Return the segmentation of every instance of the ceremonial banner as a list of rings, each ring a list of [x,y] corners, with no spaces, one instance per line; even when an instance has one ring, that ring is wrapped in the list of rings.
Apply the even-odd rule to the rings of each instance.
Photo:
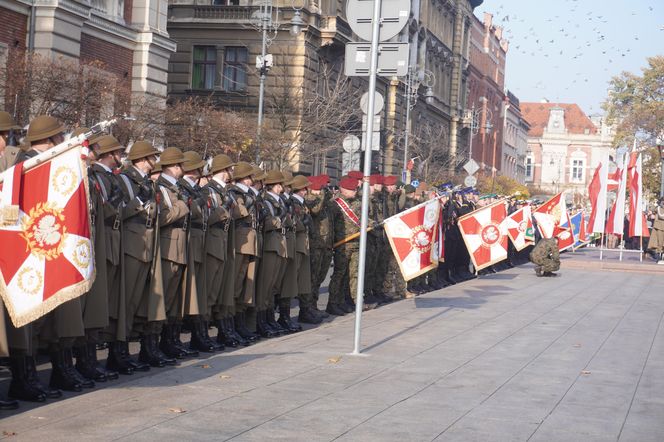
[[[531,207],[526,205],[505,218],[505,226],[508,235],[516,250],[519,251],[534,243],[534,233],[532,219]]]
[[[458,218],[458,225],[476,271],[506,259],[508,246],[508,237],[504,221],[506,217],[506,207],[504,201],[499,201]]]
[[[608,166],[608,153],[604,153],[601,161],[597,167],[588,188],[589,197],[591,204],[591,213],[589,221],[589,233],[600,233],[604,232],[606,214],[607,198]]]
[[[94,278],[94,263],[90,229],[87,169],[81,158],[81,146],[71,149],[21,174],[16,173],[22,164],[9,169],[3,173],[2,191],[0,195],[0,211],[10,213],[16,211],[17,217],[4,218],[0,227],[0,294],[15,326],[20,327],[44,315],[59,305],[88,291]]]
[[[557,233],[558,245],[559,251],[563,251],[569,248],[574,246],[574,237],[572,223],[569,214],[565,211],[565,221],[561,225],[561,230]]]
[[[624,232],[625,206],[627,173],[626,154],[623,154],[618,160],[618,168],[615,174],[618,178],[616,189],[616,199],[608,218],[605,232],[622,236]],[[610,185],[608,190],[611,190]]]
[[[433,199],[384,220],[384,229],[403,276],[406,281],[410,280],[438,266],[438,251],[434,244],[434,240],[437,236],[438,224],[440,213],[440,203],[438,199]]]
[[[640,153],[636,152],[632,152],[630,158],[628,174],[629,174],[630,203],[629,224],[629,237],[648,237],[649,233],[645,216],[643,211],[642,188],[642,158]]]
[[[589,239],[586,234],[585,221],[585,217],[583,212],[579,211],[574,215],[570,217],[572,229],[574,240],[574,249],[578,248],[588,243]]]
[[[549,238],[553,236],[559,237],[557,236],[565,230],[569,231],[570,229],[568,221],[565,201],[562,192],[553,197],[534,211],[534,216],[538,224],[538,228],[542,237]],[[542,227],[546,226],[547,229],[552,225],[553,229],[552,232],[544,232]]]
[[[438,216],[438,220],[435,239],[434,244],[434,259],[440,262],[445,262],[445,230],[443,220],[444,220],[443,213],[444,208],[440,204],[440,212]]]

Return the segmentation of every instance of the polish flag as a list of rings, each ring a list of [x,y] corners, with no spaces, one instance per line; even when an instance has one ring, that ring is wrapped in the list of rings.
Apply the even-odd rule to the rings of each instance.
[[[623,236],[624,230],[625,206],[626,194],[627,171],[626,162],[626,154],[624,154],[620,160],[618,169],[615,173],[619,175],[618,182],[618,186],[616,190],[616,199],[609,216],[606,226],[606,232]]]
[[[604,232],[606,214],[607,198],[608,164],[608,152],[606,152],[596,169],[588,189],[589,197],[591,204],[591,213],[589,221],[589,232]]]
[[[629,237],[646,237],[650,235],[647,227],[645,215],[643,211],[642,186],[642,158],[640,153],[632,151],[628,168],[630,195],[630,211],[629,215],[630,219],[629,232]]]

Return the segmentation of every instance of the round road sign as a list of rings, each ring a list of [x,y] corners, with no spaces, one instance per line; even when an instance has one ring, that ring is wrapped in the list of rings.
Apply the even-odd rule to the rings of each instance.
[[[352,153],[357,152],[360,148],[360,141],[358,137],[354,135],[347,135],[344,139],[342,145],[344,151],[348,153]]]
[[[384,98],[380,92],[376,91],[374,101],[374,115],[378,114],[383,110],[384,104]],[[360,105],[362,112],[366,115],[368,111],[369,92],[365,92],[362,96],[360,101]]]
[[[468,175],[464,180],[464,184],[468,187],[474,187],[477,183],[477,179],[476,177],[472,175]]]
[[[410,16],[410,0],[381,0],[381,7],[379,41],[385,41],[397,35],[406,25]],[[347,0],[346,7],[346,14],[349,25],[355,34],[362,39],[370,42],[372,38],[372,27],[374,0]]]

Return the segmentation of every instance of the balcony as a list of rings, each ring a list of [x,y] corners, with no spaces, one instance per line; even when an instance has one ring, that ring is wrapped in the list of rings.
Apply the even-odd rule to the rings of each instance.
[[[252,21],[252,16],[259,10],[259,6],[219,6],[197,5],[194,8],[194,16],[193,18],[201,20],[209,20],[217,22],[231,22],[236,23],[240,22],[249,23]]]

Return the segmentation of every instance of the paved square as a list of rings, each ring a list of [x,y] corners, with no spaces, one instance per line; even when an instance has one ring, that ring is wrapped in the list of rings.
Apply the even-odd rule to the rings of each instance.
[[[556,278],[536,278],[530,266],[524,266],[382,307],[364,314],[362,343],[366,356],[351,356],[354,320],[351,314],[310,330],[168,369],[153,369],[146,377],[123,377],[100,388],[20,412],[0,420],[0,432],[13,440],[141,440],[332,441],[475,441],[664,441],[664,338],[662,319],[664,312],[664,274],[564,268],[561,275]]]

